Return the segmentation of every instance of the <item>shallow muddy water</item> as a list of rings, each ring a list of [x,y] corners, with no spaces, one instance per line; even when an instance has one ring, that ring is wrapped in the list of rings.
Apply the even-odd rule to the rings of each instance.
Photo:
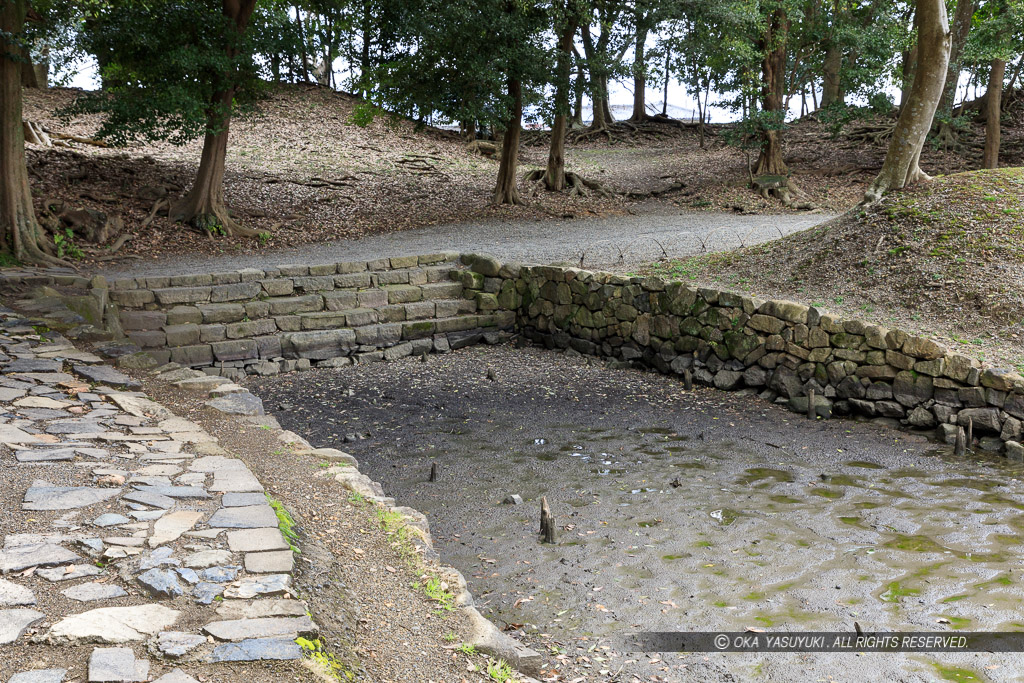
[[[866,631],[968,631],[1023,630],[1021,560],[1024,549],[1024,471],[1000,458],[953,458],[948,448],[913,435],[852,421],[811,422],[755,398],[701,389],[686,393],[673,378],[632,371],[610,371],[590,362],[534,349],[469,349],[447,356],[260,380],[252,385],[284,426],[308,437],[312,443],[349,450],[396,501],[427,513],[441,559],[464,572],[481,610],[501,626],[511,624],[533,648],[550,653],[565,678],[667,680],[1017,680],[1022,658],[1012,654],[775,654],[647,655],[620,650],[620,635],[639,630],[853,631],[855,621]],[[547,497],[559,531],[556,545],[543,545],[537,533],[540,496]],[[432,461],[440,464],[439,482],[426,481]],[[369,438],[342,445],[344,434],[368,434]],[[501,504],[511,493],[523,496],[523,505]]]

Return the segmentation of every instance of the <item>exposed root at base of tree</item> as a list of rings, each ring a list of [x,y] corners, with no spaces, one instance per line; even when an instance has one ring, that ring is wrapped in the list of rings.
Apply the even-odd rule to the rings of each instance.
[[[752,187],[764,200],[776,199],[785,207],[797,210],[814,210],[818,206],[806,199],[806,195],[796,184],[792,179],[783,177],[782,181],[762,183],[756,177]],[[770,179],[774,179],[778,176],[761,176]]]
[[[187,197],[170,209],[168,215],[172,220],[182,222],[192,226],[212,239],[218,236],[244,237],[257,238],[259,234],[256,230],[243,226],[231,217],[225,206],[209,206],[199,210],[190,207]]]
[[[587,197],[592,193],[604,198],[610,199],[614,198],[615,194],[596,181],[589,180],[573,172],[565,172],[565,189],[570,197]],[[542,183],[549,190],[545,181],[546,169],[536,169],[525,174],[524,181],[534,183]]]
[[[576,136],[573,140],[574,144],[578,143],[591,137],[595,137],[601,135],[606,135],[610,144],[614,141],[611,131],[607,125],[595,128],[593,127]]]
[[[888,142],[896,128],[896,121],[886,122],[867,123],[859,125],[850,129],[843,137],[848,143],[847,147],[851,147],[861,144],[881,145]]]
[[[937,127],[938,129],[933,141],[936,146],[940,146],[946,151],[958,149],[960,145],[960,140],[958,135],[949,123],[945,122],[939,122]]]

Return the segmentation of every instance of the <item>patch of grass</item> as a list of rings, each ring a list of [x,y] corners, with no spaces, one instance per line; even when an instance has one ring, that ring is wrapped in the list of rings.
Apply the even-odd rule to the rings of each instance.
[[[455,596],[438,577],[424,577],[425,580],[414,582],[410,586],[415,590],[421,590],[429,599],[438,603],[439,607],[434,613],[439,616],[444,616],[455,610]]]
[[[498,683],[505,683],[513,680],[513,674],[511,666],[508,662],[502,659],[488,661],[486,672],[489,677]]]
[[[302,649],[305,656],[328,678],[339,681],[350,681],[355,680],[356,674],[325,647],[321,639],[310,639],[299,637],[295,641]]]
[[[275,512],[279,523],[278,525],[281,532],[292,551],[297,554],[301,552],[293,541],[297,541],[299,537],[295,530],[296,523],[293,518],[281,502],[275,499],[268,494],[265,494],[269,504]]]
[[[458,651],[469,656],[477,654],[476,646],[468,643],[463,643],[458,647]]]

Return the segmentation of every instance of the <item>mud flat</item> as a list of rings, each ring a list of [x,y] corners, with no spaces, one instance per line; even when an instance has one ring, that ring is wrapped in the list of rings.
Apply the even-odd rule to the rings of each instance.
[[[607,369],[595,361],[534,349],[475,347],[444,356],[249,381],[281,423],[318,445],[343,447],[398,501],[427,513],[441,559],[463,571],[482,611],[549,657],[566,680],[706,680],[730,676],[740,680],[1011,680],[1018,670],[1018,654],[645,654],[622,651],[621,635],[639,630],[853,631],[855,621],[866,631],[1023,631],[1021,560],[1024,538],[1024,468],[986,455],[954,458],[950,449],[918,435],[847,420],[812,422],[750,396],[699,389],[686,393],[677,379],[649,373]],[[542,544],[537,531],[541,496],[549,502],[558,532],[557,544]],[[440,467],[437,482],[427,481],[434,462]],[[523,504],[501,502],[516,494]]]

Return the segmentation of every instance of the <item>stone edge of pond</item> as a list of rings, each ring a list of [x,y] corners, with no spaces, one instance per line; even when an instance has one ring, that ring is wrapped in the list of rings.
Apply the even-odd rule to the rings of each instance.
[[[299,434],[282,428],[274,416],[265,414],[261,399],[242,387],[205,402],[206,406],[222,413],[225,419],[237,419],[269,429],[273,436],[296,455],[309,455],[334,464],[313,476],[332,478],[346,490],[382,507],[387,511],[401,515],[407,525],[416,531],[408,538],[425,563],[432,563],[435,571],[447,579],[460,617],[468,624],[472,635],[466,642],[484,654],[507,661],[520,674],[517,679],[525,683],[535,683],[543,661],[542,655],[509,636],[479,612],[463,574],[453,567],[442,563],[434,547],[427,517],[421,512],[412,508],[396,505],[394,499],[385,495],[382,484],[360,472],[358,460],[349,453],[333,448],[316,448]],[[173,381],[178,368],[159,373],[156,368],[146,381],[168,381],[180,387],[180,381]],[[209,388],[215,392],[224,386],[220,385]]]

